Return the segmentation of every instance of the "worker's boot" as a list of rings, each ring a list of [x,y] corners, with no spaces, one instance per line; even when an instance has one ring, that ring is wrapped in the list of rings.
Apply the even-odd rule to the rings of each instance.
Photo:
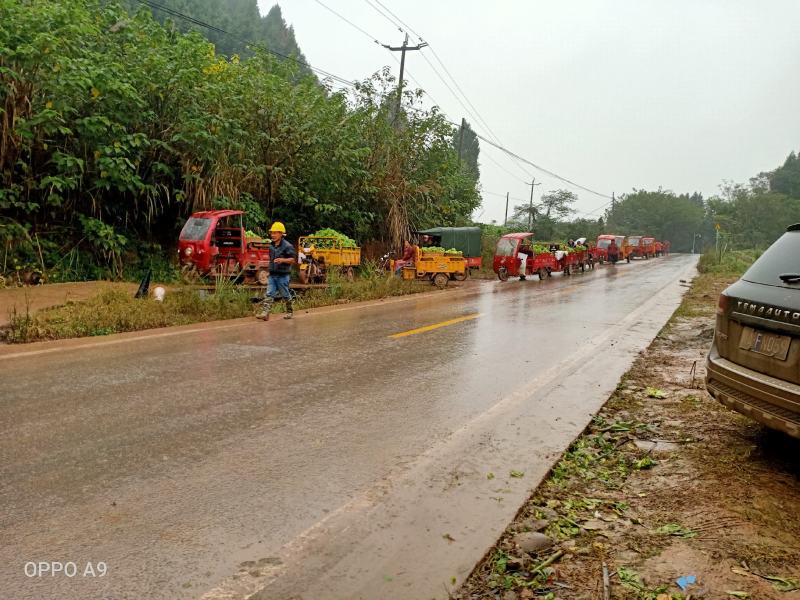
[[[292,301],[290,300],[286,300],[287,311],[285,315],[284,314],[284,319],[288,320],[293,318],[293,308]]]
[[[266,321],[268,321],[270,314],[272,305],[274,301],[271,297],[267,296],[262,300],[258,313],[256,314],[256,318]]]

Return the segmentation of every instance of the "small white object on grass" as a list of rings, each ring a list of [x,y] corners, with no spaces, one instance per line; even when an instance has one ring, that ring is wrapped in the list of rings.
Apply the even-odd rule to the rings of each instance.
[[[155,300],[161,302],[164,300],[166,292],[165,288],[161,286],[156,286],[153,291],[153,295]]]

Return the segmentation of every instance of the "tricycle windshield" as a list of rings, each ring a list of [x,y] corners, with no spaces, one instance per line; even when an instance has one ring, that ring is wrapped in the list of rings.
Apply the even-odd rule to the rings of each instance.
[[[211,222],[211,218],[203,218],[191,217],[186,223],[183,228],[180,235],[181,240],[197,241],[204,240],[209,229]]]
[[[608,247],[610,245],[611,241],[610,239],[601,239],[597,241],[597,246],[604,249]]]
[[[639,245],[640,239],[641,238],[635,237],[631,237],[633,238],[629,238],[629,245],[634,247]]]
[[[496,256],[515,256],[516,252],[517,244],[518,240],[513,238],[502,238],[497,242],[496,252]]]

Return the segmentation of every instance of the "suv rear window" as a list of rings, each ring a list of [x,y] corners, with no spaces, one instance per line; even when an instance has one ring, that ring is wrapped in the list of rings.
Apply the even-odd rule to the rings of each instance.
[[[780,274],[800,274],[800,231],[790,231],[785,233],[763,253],[745,273],[741,279],[755,283],[800,290],[800,283],[783,282],[780,278]]]

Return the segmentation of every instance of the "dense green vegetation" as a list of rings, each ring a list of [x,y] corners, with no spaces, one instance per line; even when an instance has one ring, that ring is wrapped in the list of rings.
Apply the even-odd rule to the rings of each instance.
[[[148,9],[131,14],[119,5],[93,0],[0,0],[0,236],[3,271],[42,266],[52,280],[130,275],[138,263],[163,265],[185,219],[193,210],[237,205],[248,212],[248,226],[258,232],[273,218],[286,222],[291,237],[330,226],[360,241],[379,238],[398,244],[409,228],[466,223],[478,202],[476,173],[458,160],[456,131],[438,111],[419,108],[420,91],[405,91],[401,116],[391,114],[396,83],[387,69],[361,82],[349,94],[335,93],[293,63],[254,49],[252,58],[226,57],[197,32],[184,33],[154,20]]]
[[[141,10],[151,11],[154,18],[165,24],[173,25],[181,31],[197,31],[214,44],[217,53],[230,57],[234,55],[247,56],[253,54],[246,42],[258,45],[285,56],[291,56],[307,64],[306,59],[296,41],[293,28],[284,21],[280,7],[276,3],[265,17],[261,17],[256,0],[152,0],[123,0],[122,4],[133,14]],[[175,16],[171,10],[213,27],[208,28]],[[155,7],[165,7],[166,11]]]
[[[397,246],[411,228],[467,224],[478,203],[479,142],[468,122],[462,130],[451,125],[437,109],[421,110],[420,91],[405,91],[401,116],[393,114],[396,84],[388,68],[357,84],[353,91],[336,93],[297,61],[281,59],[261,48],[306,61],[278,6],[261,18],[255,0],[161,0],[156,3],[227,30],[231,35],[194,25],[137,0],[117,4],[104,0],[0,0],[0,272],[30,269],[44,270],[52,281],[115,276],[135,277],[143,267],[154,267],[158,278],[170,277],[172,249],[184,219],[196,209],[238,207],[247,211],[249,229],[261,234],[272,219],[285,221],[292,237],[330,226],[359,241],[384,240]],[[721,243],[729,248],[765,247],[800,216],[800,159],[792,152],[783,165],[744,184],[725,184],[720,194],[711,198],[662,190],[633,190],[599,213],[575,219],[576,194],[566,190],[547,191],[535,205],[518,205],[507,230],[533,229],[538,240],[594,237],[601,232],[646,233],[671,241],[674,252],[713,245],[719,224]],[[488,225],[489,243],[504,230]]]

